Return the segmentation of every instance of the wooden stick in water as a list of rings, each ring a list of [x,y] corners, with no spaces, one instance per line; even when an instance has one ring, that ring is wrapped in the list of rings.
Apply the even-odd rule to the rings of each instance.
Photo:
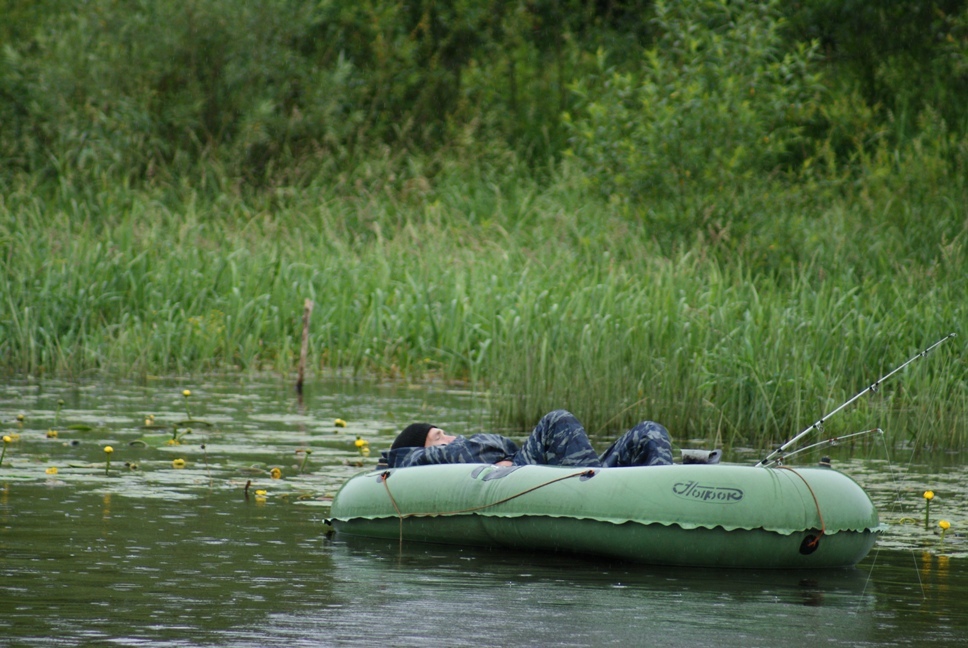
[[[296,386],[297,393],[302,396],[305,369],[308,351],[309,324],[312,311],[314,305],[313,301],[307,298],[304,303],[302,338],[300,358],[298,369],[298,376]]]

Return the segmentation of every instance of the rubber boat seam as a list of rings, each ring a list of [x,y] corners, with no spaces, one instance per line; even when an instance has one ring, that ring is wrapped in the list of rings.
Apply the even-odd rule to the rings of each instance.
[[[408,513],[403,516],[404,520],[441,518],[478,515],[483,517],[511,519],[528,518],[541,518],[583,520],[612,524],[618,526],[624,524],[638,524],[643,526],[658,525],[665,527],[678,527],[684,530],[706,529],[711,530],[721,529],[726,532],[739,531],[763,531],[788,536],[814,529],[795,529],[760,526],[749,526],[731,525],[671,522],[656,520],[649,521],[614,518],[600,518],[588,516],[521,513],[484,513],[477,511],[462,513]],[[842,532],[859,533],[867,531],[880,534],[887,525],[879,524],[876,528],[864,527],[851,527],[825,531],[825,535],[831,536]],[[349,522],[354,519],[371,520],[399,520],[400,516],[393,514],[357,516],[348,519],[332,518],[339,522]]]

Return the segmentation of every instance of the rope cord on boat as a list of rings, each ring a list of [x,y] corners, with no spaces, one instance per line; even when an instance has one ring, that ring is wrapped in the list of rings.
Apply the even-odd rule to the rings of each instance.
[[[825,415],[788,441],[783,444],[772,452],[765,458],[756,464],[757,467],[763,467],[782,458],[783,453],[790,447],[813,430],[822,431],[826,420],[869,392],[876,392],[880,384],[894,375],[916,360],[925,356],[931,351],[949,339],[956,336],[956,333],[952,332],[920,352],[878,379],[873,383],[836,408]]]
[[[811,553],[816,548],[821,538],[825,533],[825,523],[818,499],[815,493],[807,480],[797,471],[787,466],[777,466],[778,469],[788,470],[801,479],[807,488],[814,502],[819,520],[820,524],[820,530],[816,537],[809,539],[805,542],[804,546],[810,549]]]
[[[403,513],[400,509],[388,486],[388,479],[391,475],[391,471],[385,471],[380,476],[388,496],[397,514],[400,524],[400,543],[403,539],[403,520],[412,517],[441,517],[465,514],[474,512],[502,504],[531,492],[558,482],[577,477],[591,476],[595,474],[594,470],[590,469],[562,476],[531,487],[517,493],[493,502],[461,510],[449,511],[432,513],[426,512]]]

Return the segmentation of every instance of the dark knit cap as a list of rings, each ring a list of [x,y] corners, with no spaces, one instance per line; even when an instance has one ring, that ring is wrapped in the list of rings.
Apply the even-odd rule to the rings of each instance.
[[[424,447],[427,436],[430,430],[437,426],[427,423],[413,423],[405,428],[396,438],[391,446],[391,450],[403,447]]]

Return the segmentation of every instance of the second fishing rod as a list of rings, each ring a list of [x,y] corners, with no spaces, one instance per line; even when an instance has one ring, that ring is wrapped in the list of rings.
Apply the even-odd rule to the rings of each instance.
[[[806,435],[814,431],[822,431],[824,423],[832,416],[845,408],[866,394],[876,391],[882,383],[915,361],[923,357],[942,344],[956,335],[953,331],[881,377],[840,405],[826,414],[788,441],[784,443],[755,465],[762,467],[782,461],[784,453]]]

